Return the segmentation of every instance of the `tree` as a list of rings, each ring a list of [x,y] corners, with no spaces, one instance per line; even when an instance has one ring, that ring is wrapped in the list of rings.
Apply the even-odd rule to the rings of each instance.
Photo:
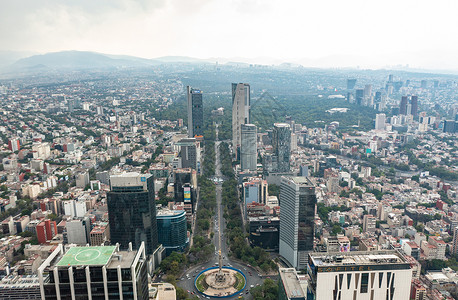
[[[419,179],[420,179],[419,175],[415,175],[411,177],[411,180],[415,181],[419,183]]]
[[[342,232],[342,229],[340,225],[336,224],[335,223],[332,227],[332,234],[335,235],[336,235]]]
[[[268,191],[269,195],[273,196],[277,196],[278,198],[280,190],[280,189],[278,185],[273,184],[269,184],[268,189]]]
[[[278,299],[278,285],[274,281],[270,279],[266,279],[262,285],[253,288],[249,291],[255,300],[274,300]]]

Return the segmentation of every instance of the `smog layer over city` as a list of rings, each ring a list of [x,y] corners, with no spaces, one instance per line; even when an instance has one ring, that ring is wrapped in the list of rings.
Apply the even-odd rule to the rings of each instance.
[[[458,300],[458,88],[458,1],[368,1],[228,0],[1,1],[0,5],[0,299],[84,300],[151,300],[242,299],[267,300]]]

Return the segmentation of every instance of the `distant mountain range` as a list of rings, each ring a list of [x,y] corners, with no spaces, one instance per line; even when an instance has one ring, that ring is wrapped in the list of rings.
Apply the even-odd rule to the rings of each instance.
[[[307,67],[324,68],[338,68],[353,69],[360,63],[368,62],[369,58],[345,55],[337,56],[331,56],[318,59],[298,59],[292,62],[286,62],[276,59],[264,57],[255,58],[251,59],[239,57],[229,58],[217,58],[201,59],[183,56],[166,56],[153,59],[149,59],[125,55],[115,55],[84,51],[62,51],[30,56],[31,52],[12,52],[0,51],[0,73],[6,74],[33,73],[38,73],[43,71],[66,70],[114,69],[127,68],[138,68],[155,66],[163,64],[174,64],[178,63],[193,64],[213,64],[217,62],[228,65],[239,66],[246,66],[253,64],[275,65],[281,68],[294,68],[303,66]],[[441,73],[452,73],[456,74],[457,65],[453,65],[452,60],[444,58],[442,58],[450,63],[450,70],[433,70],[431,67],[430,71]],[[415,72],[427,72],[427,69],[413,69],[406,66],[396,66],[386,68]],[[387,59],[387,61],[394,61],[394,59]]]
[[[110,69],[125,68],[146,67],[170,63],[210,63],[207,61],[190,57],[174,56],[168,56],[155,59],[147,59],[133,56],[123,55],[114,55],[84,51],[63,51],[30,56],[16,60],[14,63],[11,63],[11,55],[2,60],[0,55],[0,66],[3,66],[2,71],[7,73],[16,72],[29,72],[52,70],[65,70],[100,69]]]

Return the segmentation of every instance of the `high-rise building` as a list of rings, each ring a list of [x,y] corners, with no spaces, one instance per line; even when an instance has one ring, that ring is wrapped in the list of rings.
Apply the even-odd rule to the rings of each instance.
[[[347,79],[347,90],[351,90],[354,89],[355,85],[356,85],[357,79]]]
[[[83,246],[89,243],[90,241],[91,222],[89,217],[83,217],[85,218],[71,220],[66,222],[66,239],[69,244],[74,244],[78,245]]]
[[[274,126],[272,142],[273,146],[273,152],[277,159],[277,163],[276,172],[290,172],[290,166],[291,144],[291,133],[290,126],[285,123],[275,123]]]
[[[13,152],[20,150],[20,143],[19,139],[15,138],[16,139],[12,139],[8,141],[8,149]]]
[[[195,170],[197,170],[198,161],[198,157],[196,139],[194,138],[189,138],[185,139],[182,139],[175,145],[180,146],[180,153],[182,168],[191,168]]]
[[[187,85],[188,116],[188,137],[203,136],[203,106],[202,91],[194,89]]]
[[[233,149],[237,152],[237,151],[241,144],[241,125],[250,123],[250,85],[246,83],[232,83],[232,141]]]
[[[301,165],[299,169],[299,173],[298,176],[307,177],[309,176],[309,169],[307,165]]]
[[[279,279],[279,295],[278,300],[307,300],[307,282],[306,275],[302,275],[298,274],[294,268],[280,268],[279,271],[280,278]]]
[[[174,210],[162,209],[157,211],[158,240],[160,244],[162,244],[166,251],[166,255],[170,255],[174,250],[179,252],[184,251],[188,244],[187,229],[187,224],[186,215],[184,210]]]
[[[384,114],[377,114],[376,116],[375,125],[375,129],[378,130],[384,130],[385,126],[386,119],[386,115]]]
[[[422,89],[426,89],[428,86],[428,81],[426,80],[421,80],[421,87]]]
[[[259,178],[253,178],[248,181],[243,183],[243,196],[244,206],[245,206],[254,202],[259,203],[266,204],[268,196],[268,185],[267,181]]]
[[[184,192],[183,187],[185,184],[189,184],[193,185],[193,173],[192,169],[188,168],[181,168],[174,170],[173,178],[174,180],[174,197],[176,202],[182,202],[184,198]]]
[[[455,133],[458,128],[457,128],[458,123],[457,121],[449,120],[445,120],[443,126],[443,132],[448,133]]]
[[[144,300],[149,299],[147,265],[145,250],[145,245],[142,241],[137,251],[132,249],[131,243],[127,251],[120,251],[119,246],[71,247],[64,254],[64,249],[61,244],[57,247],[38,269],[41,296],[41,300],[82,299],[121,299]]]
[[[282,180],[280,192],[280,210],[285,217],[280,218],[280,231],[279,254],[283,256],[291,265],[297,269],[305,269],[307,265],[307,256],[309,252],[313,251],[314,243],[314,221],[316,201],[315,187],[308,177],[300,177],[284,176]]]
[[[419,116],[418,115],[418,96],[411,96],[411,114],[415,117]]]
[[[257,164],[257,127],[253,124],[241,124],[241,142],[240,155],[241,169],[246,170],[255,171]]]
[[[364,90],[364,94],[365,104],[369,103],[370,98],[371,100],[372,94],[372,85],[370,84],[366,84]]]
[[[107,202],[109,217],[111,240],[112,244],[118,243],[124,245],[133,244],[134,248],[139,248],[142,242],[145,242],[145,250],[148,255],[153,254],[158,245],[155,198],[154,187],[154,178],[149,174],[129,173],[125,173],[120,175],[112,175],[110,178],[110,190],[107,194]]]
[[[453,254],[457,254],[458,252],[458,227],[455,227],[453,230],[453,237],[452,252]]]
[[[407,113],[408,96],[407,98],[407,96],[402,96],[400,104],[399,114],[404,115],[408,114]]]
[[[416,279],[415,278],[412,282],[411,287],[411,292],[410,299],[413,300],[426,300],[427,290],[424,284],[420,280]]]
[[[37,275],[11,275],[9,276],[4,276],[0,281],[0,299],[9,300],[41,300],[42,298],[40,292],[40,284],[39,279]]]
[[[355,92],[355,101],[357,105],[362,105],[364,100],[364,89],[357,89]]]
[[[396,251],[392,250],[386,250],[384,251],[360,251],[325,253],[310,253],[308,259],[308,274],[311,278],[308,285],[308,289],[309,299],[319,300],[324,299],[359,300],[392,299],[409,299],[411,287],[412,271],[410,263],[403,255]]]
[[[374,232],[376,229],[376,218],[372,215],[364,215],[363,220],[363,232]]]
[[[47,219],[43,221],[42,221],[37,225],[35,229],[38,241],[41,244],[47,243],[47,242],[52,240],[52,239],[57,233],[57,226],[55,221],[52,221],[48,219]]]

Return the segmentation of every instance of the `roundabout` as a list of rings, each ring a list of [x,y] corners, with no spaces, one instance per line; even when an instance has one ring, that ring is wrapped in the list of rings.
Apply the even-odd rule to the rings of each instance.
[[[211,267],[200,272],[196,278],[194,285],[199,292],[205,296],[217,298],[225,298],[233,296],[243,291],[246,285],[246,277],[240,270],[230,267]]]

